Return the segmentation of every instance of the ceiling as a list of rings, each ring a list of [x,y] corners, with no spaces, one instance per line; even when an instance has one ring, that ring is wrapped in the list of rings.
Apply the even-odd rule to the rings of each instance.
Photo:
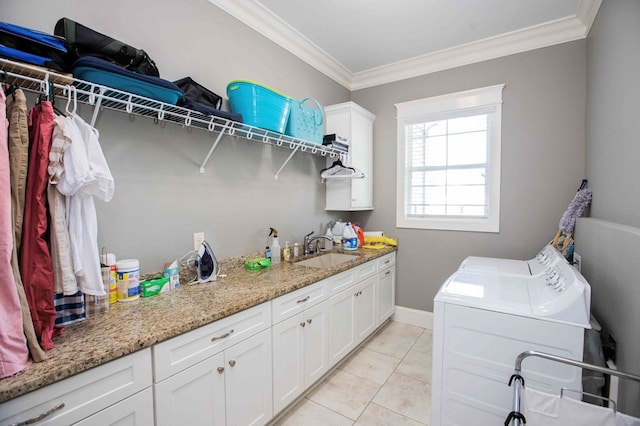
[[[356,90],[485,60],[579,39],[586,37],[602,0],[350,0],[208,0],[299,57],[350,90]]]

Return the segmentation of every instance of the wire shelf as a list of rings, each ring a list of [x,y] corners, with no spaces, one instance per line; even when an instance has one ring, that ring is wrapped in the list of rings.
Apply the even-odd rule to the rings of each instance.
[[[24,90],[61,97],[69,99],[73,94],[79,102],[93,106],[94,110],[91,125],[95,124],[98,112],[103,108],[149,118],[157,122],[168,122],[219,134],[199,169],[203,174],[205,166],[223,136],[227,135],[294,150],[275,175],[277,180],[279,174],[296,152],[306,152],[316,155],[344,159],[348,154],[340,150],[282,134],[215,116],[210,116],[191,110],[109,87],[75,78],[68,74],[62,74],[48,69],[0,58],[0,80],[17,86]]]

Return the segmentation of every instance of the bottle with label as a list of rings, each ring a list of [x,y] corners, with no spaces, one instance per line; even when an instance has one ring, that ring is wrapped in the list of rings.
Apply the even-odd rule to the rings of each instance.
[[[294,259],[298,257],[299,255],[299,244],[296,242],[295,241],[293,248],[293,257]]]
[[[272,254],[271,250],[269,246],[266,246],[265,251],[265,258],[270,259],[271,259],[272,255]]]
[[[358,240],[357,235],[350,223],[347,223],[344,229],[342,237],[343,250],[356,250],[358,247]]]
[[[290,242],[286,240],[285,245],[283,252],[283,260],[286,261],[290,260],[291,253]]]
[[[281,249],[279,243],[277,234],[277,230],[273,228],[269,228],[271,229],[270,235],[273,235],[272,239],[271,250],[271,260],[272,264],[276,264],[280,263],[281,259]]]

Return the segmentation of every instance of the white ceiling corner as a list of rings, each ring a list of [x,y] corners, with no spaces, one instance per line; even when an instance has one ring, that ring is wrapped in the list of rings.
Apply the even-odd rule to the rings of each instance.
[[[354,73],[317,45],[267,8],[257,0],[208,0],[212,3],[295,55],[349,90],[356,90],[388,83],[487,60],[585,38],[594,20],[602,0],[579,0],[574,15],[476,41]]]

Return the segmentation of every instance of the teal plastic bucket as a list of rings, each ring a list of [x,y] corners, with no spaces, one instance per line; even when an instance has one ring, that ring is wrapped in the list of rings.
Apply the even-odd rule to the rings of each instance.
[[[290,98],[274,90],[255,82],[238,80],[230,82],[227,86],[227,95],[229,99],[232,112],[242,114],[244,123],[253,126],[274,131],[283,134],[287,123],[290,111]]]

